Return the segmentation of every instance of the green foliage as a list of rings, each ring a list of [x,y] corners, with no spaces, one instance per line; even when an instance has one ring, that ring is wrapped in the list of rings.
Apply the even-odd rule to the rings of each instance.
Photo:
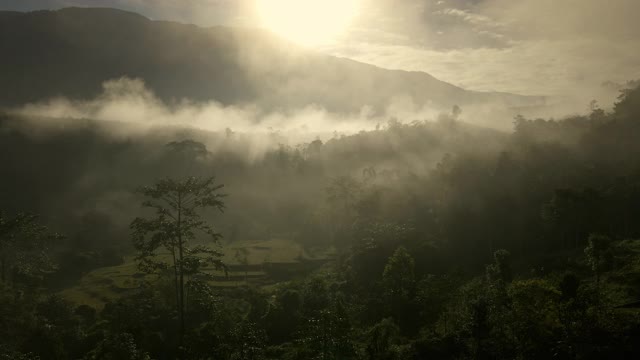
[[[521,358],[542,358],[552,355],[547,352],[549,348],[554,346],[553,339],[558,337],[562,332],[560,320],[560,308],[559,304],[560,292],[551,284],[544,280],[536,279],[516,281],[509,286],[508,293],[510,301],[509,318],[510,322],[507,326],[511,327],[516,349]]]
[[[318,277],[313,277],[306,281],[302,294],[302,301],[305,313],[312,315],[325,310],[329,305],[331,300],[329,290],[325,279]]]
[[[575,274],[571,273],[567,273],[563,275],[563,276],[559,285],[559,289],[561,292],[563,300],[568,300],[575,299],[578,295],[578,291],[580,284],[580,280]]]
[[[637,81],[628,83],[628,88],[622,91],[615,106],[615,113],[623,119],[628,120],[637,121],[637,116],[640,112],[640,85]]]
[[[265,355],[266,335],[263,329],[259,328],[256,323],[247,322],[243,322],[234,328],[233,335],[234,340],[232,353],[229,360],[261,360],[265,359]]]
[[[443,322],[444,332],[447,332],[446,325],[446,318],[448,315],[446,312],[447,305],[452,302],[460,284],[452,276],[446,275],[441,276],[433,275],[427,275],[418,282],[417,287],[416,301],[420,307],[420,315],[425,324],[433,324],[441,317],[443,317]]]
[[[549,203],[545,204],[542,216],[550,225],[564,248],[575,248],[581,244],[585,235],[592,231],[598,231],[601,227],[603,200],[602,195],[597,191],[593,189],[586,189],[582,191],[577,191],[573,189],[560,189],[555,191],[553,197]]]
[[[34,302],[31,298],[19,298],[6,286],[2,284],[3,288],[0,294],[0,348],[2,356],[9,358],[9,354],[13,354],[22,356],[20,349],[33,330],[37,323],[37,320],[33,310]]]
[[[302,314],[302,299],[300,294],[297,290],[287,289],[277,295],[275,303],[270,306],[264,318],[266,325],[266,330],[269,341],[274,344],[280,344],[284,342],[293,340],[294,335],[303,321]]]
[[[346,234],[355,220],[355,208],[361,192],[361,184],[350,176],[341,176],[331,180],[330,185],[326,188],[327,197],[327,201],[330,208],[330,222],[331,232],[334,240],[344,240]],[[339,245],[341,242],[337,242]]]
[[[389,259],[384,269],[382,278],[386,291],[391,297],[398,298],[409,298],[413,293],[415,285],[415,278],[414,269],[415,265],[414,260],[405,247],[399,247]]]
[[[69,274],[81,274],[106,262],[118,263],[123,220],[132,200],[117,196],[133,185],[188,167],[201,174],[220,168],[239,191],[229,212],[214,229],[208,217],[224,208],[222,189],[212,178],[167,179],[141,189],[145,214],[130,224],[142,274],[130,262],[90,272],[76,285],[98,293],[96,307],[76,307],[51,293],[59,289],[41,287],[52,267],[48,243],[55,238],[33,215],[0,216],[0,254],[7,269],[0,299],[0,358],[105,359],[188,358],[199,359],[413,359],[436,358],[477,359],[551,359],[638,358],[640,333],[637,306],[640,266],[636,239],[640,236],[640,172],[636,89],[625,93],[611,114],[593,105],[591,114],[558,120],[516,118],[514,135],[473,128],[444,117],[442,122],[391,123],[384,128],[293,147],[280,144],[256,158],[240,133],[215,134],[187,133],[220,145],[212,153],[199,141],[179,139],[165,146],[167,134],[138,141],[103,140],[95,129],[51,135],[44,149],[73,144],[52,155],[3,126],[1,149],[29,148],[45,163],[59,164],[45,188],[19,192],[36,211],[41,201],[51,207],[46,223],[59,211],[58,224],[75,232],[69,243],[57,244]],[[268,261],[286,270],[284,275],[258,270],[264,280],[229,286],[209,280],[212,270],[222,268],[222,253],[241,271]],[[89,167],[78,157],[86,141],[96,147]],[[225,251],[217,249],[221,233],[233,233],[234,243]],[[0,197],[13,201],[8,208],[23,206],[4,191]],[[5,173],[21,173],[17,164],[2,167]],[[74,194],[58,204],[50,194]],[[318,269],[310,277],[299,268]],[[26,150],[26,163],[35,161]],[[332,254],[320,259],[312,253]]]
[[[215,243],[222,236],[203,220],[200,211],[209,208],[214,208],[220,211],[224,209],[223,196],[219,191],[224,185],[216,185],[213,177],[203,179],[191,177],[182,180],[164,179],[149,187],[143,187],[138,191],[150,200],[143,201],[143,206],[155,210],[155,217],[150,219],[136,218],[131,224],[133,242],[138,254],[137,260],[141,269],[148,272],[172,270],[175,286],[176,306],[179,314],[181,338],[184,333],[185,310],[186,304],[185,298],[186,288],[185,277],[203,278],[209,275],[202,271],[204,267],[211,266],[222,268],[221,253],[207,246],[194,244],[198,231]],[[170,253],[171,261],[163,260],[158,253],[159,249]]]
[[[511,264],[510,260],[511,254],[506,250],[502,249],[498,250],[494,253],[494,263],[488,266],[486,270],[487,276],[490,281],[500,281],[503,285],[511,282],[513,278]]]
[[[607,236],[596,234],[591,234],[588,240],[588,244],[584,251],[586,256],[587,261],[596,276],[598,282],[599,282],[602,271],[610,267],[612,262],[611,239]]]
[[[2,346],[0,346],[0,360],[38,360],[42,359],[38,356],[31,353],[23,353],[9,350]]]
[[[343,359],[350,359],[354,357],[355,351],[351,333],[351,325],[347,317],[346,311],[341,303],[337,303],[330,307],[316,312],[306,321],[299,336],[299,342],[304,348],[310,359],[334,360]]]
[[[363,222],[356,225],[354,237],[356,238],[349,254],[349,258],[347,262],[348,271],[354,286],[361,286],[368,287],[378,280],[383,273],[389,258],[397,250],[398,246],[407,240],[413,231],[411,227],[405,224],[400,224],[385,222]]]
[[[53,243],[60,240],[62,236],[50,232],[48,228],[40,224],[37,215],[21,213],[11,218],[0,212],[0,279],[3,284],[14,285],[16,281],[22,280],[39,279],[56,268],[49,250]]]
[[[87,360],[150,360],[149,355],[143,352],[138,349],[131,334],[125,333],[120,334],[111,334],[97,345],[97,347],[87,354],[84,359]]]
[[[399,345],[400,340],[399,333],[400,329],[392,320],[388,318],[375,325],[367,331],[365,335],[364,350],[365,358],[371,360],[400,360],[400,353],[401,351]]]
[[[153,186],[141,188],[138,192],[151,200],[144,201],[142,206],[155,209],[155,217],[151,219],[137,218],[131,223],[134,245],[139,252],[138,259],[142,268],[148,271],[153,271],[177,267],[180,274],[194,275],[200,273],[203,266],[212,265],[221,266],[220,262],[215,259],[221,256],[219,252],[203,246],[189,246],[195,239],[199,231],[215,242],[222,236],[202,219],[199,210],[213,207],[221,211],[225,208],[222,199],[224,195],[217,193],[223,186],[214,184],[215,178],[200,179],[191,177],[181,181],[177,181],[170,179],[161,180]],[[159,249],[167,250],[173,258],[173,264],[157,259]]]

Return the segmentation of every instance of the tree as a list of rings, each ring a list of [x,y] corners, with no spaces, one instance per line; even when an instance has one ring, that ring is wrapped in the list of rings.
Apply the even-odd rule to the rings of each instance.
[[[487,266],[487,275],[490,281],[500,281],[504,285],[505,285],[511,282],[513,277],[512,272],[510,259],[511,255],[507,250],[501,249],[494,252],[494,263]]]
[[[559,284],[559,288],[562,296],[562,299],[566,301],[574,299],[578,296],[578,290],[580,286],[580,279],[573,273],[569,272],[564,274]]]
[[[303,325],[300,334],[300,342],[308,353],[306,358],[324,360],[351,359],[354,355],[354,345],[351,330],[351,326],[343,300],[339,297],[335,297],[321,310],[316,311],[309,317]]]
[[[248,285],[248,281],[249,261],[249,250],[246,248],[238,248],[235,252],[235,258],[238,262],[244,268],[245,278],[245,285],[249,286]]]
[[[338,230],[343,230],[350,225],[353,219],[354,213],[353,209],[356,204],[362,185],[350,176],[342,176],[333,179],[327,189],[327,200],[334,212],[333,216],[339,220],[334,220],[334,226],[338,228]]]
[[[622,119],[628,120],[635,119],[640,112],[640,86],[637,81],[627,83],[626,89],[622,90],[617,103],[615,104],[614,111],[617,116]]]
[[[408,298],[414,289],[415,282],[414,269],[415,265],[414,260],[405,247],[400,246],[389,259],[385,267],[383,274],[383,282],[386,290],[391,297]]]
[[[265,322],[267,335],[269,340],[272,344],[280,344],[293,339],[293,335],[297,332],[302,321],[302,298],[298,291],[291,289],[285,289],[282,293],[278,294],[274,303],[270,304],[269,308],[263,319]]]
[[[211,154],[203,143],[190,139],[186,139],[181,141],[175,141],[165,144],[162,154],[161,163],[164,167],[163,172],[168,173],[199,175],[205,177],[211,174],[203,166],[210,157]]]
[[[110,334],[98,344],[96,348],[91,351],[85,358],[87,360],[149,360],[150,358],[148,354],[138,348],[132,335],[127,333],[122,333],[120,334]]]
[[[370,328],[365,335],[366,337],[366,348],[365,346],[366,359],[371,360],[391,360],[399,358],[397,355],[398,351],[397,344],[399,336],[399,329],[392,319],[387,318]]]
[[[47,227],[40,224],[36,215],[24,213],[20,213],[11,218],[0,212],[0,279],[3,284],[14,286],[17,277],[38,277],[56,268],[48,251],[51,242],[59,240],[62,236],[50,232]]]
[[[540,359],[553,357],[554,347],[557,343],[556,336],[561,330],[560,312],[559,301],[562,295],[551,283],[543,279],[531,279],[515,281],[509,286],[508,293],[510,301],[508,308],[509,315],[507,321],[514,337],[516,350],[520,355],[516,358],[527,359]]]
[[[245,320],[234,328],[232,332],[232,344],[233,352],[231,356],[231,360],[260,360],[265,359],[264,355],[264,351],[266,340],[266,333],[254,323]]]
[[[415,293],[415,278],[414,271],[415,265],[414,260],[407,250],[401,245],[389,259],[385,267],[383,274],[382,281],[386,297],[391,313],[403,332],[403,334],[415,332],[418,328],[419,316],[417,316],[419,309],[414,301]]]
[[[542,216],[560,235],[562,240],[562,246],[566,249],[578,247],[581,240],[591,231],[595,231],[599,228],[601,216],[602,203],[601,196],[598,192],[592,189],[577,190],[573,189],[557,189],[551,201],[544,205]],[[573,245],[571,245],[570,238],[573,238]]]
[[[200,211],[210,208],[216,209],[222,212],[224,208],[223,195],[218,192],[224,185],[216,185],[214,177],[203,178],[189,177],[183,180],[164,179],[151,186],[139,188],[138,192],[148,199],[141,204],[156,211],[151,219],[137,217],[131,224],[133,243],[138,253],[136,260],[141,269],[149,273],[172,270],[175,285],[176,307],[179,317],[179,332],[181,341],[184,335],[185,299],[185,277],[206,277],[205,268],[211,266],[220,269],[224,267],[220,259],[221,253],[205,245],[195,245],[198,231],[215,244],[222,236],[203,220]],[[164,250],[168,252],[169,260],[159,252]]]
[[[591,234],[588,240],[588,244],[584,251],[587,258],[587,261],[596,276],[596,285],[599,287],[601,273],[610,265],[612,255],[610,251],[611,239],[607,236],[596,234]]]

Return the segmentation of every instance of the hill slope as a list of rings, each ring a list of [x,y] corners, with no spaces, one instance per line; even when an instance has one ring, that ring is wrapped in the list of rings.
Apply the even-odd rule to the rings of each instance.
[[[162,21],[152,21],[140,15],[119,10],[96,8],[69,8],[56,11],[39,11],[28,13],[0,12],[0,102],[0,106],[14,106],[58,96],[83,99],[98,95],[105,80],[126,76],[140,78],[163,100],[172,101],[186,98],[197,101],[215,100],[225,104],[257,103],[266,108],[288,108],[317,104],[333,111],[358,111],[366,105],[381,109],[397,96],[410,96],[417,105],[430,104],[437,108],[449,108],[454,104],[462,105],[496,102],[510,106],[528,106],[542,103],[545,99],[508,94],[471,92],[441,81],[425,73],[387,70],[345,59],[327,56],[296,48],[259,30],[217,27],[207,28]]]

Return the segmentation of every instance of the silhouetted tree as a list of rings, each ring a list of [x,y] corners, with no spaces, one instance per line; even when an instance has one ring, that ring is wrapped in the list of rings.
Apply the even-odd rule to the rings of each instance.
[[[506,285],[511,282],[513,277],[512,272],[510,259],[511,255],[507,250],[501,249],[494,252],[494,263],[487,266],[487,275],[490,280],[495,281],[499,281]]]
[[[234,256],[238,263],[244,267],[245,281],[245,285],[248,285],[248,277],[249,255],[249,250],[246,248],[238,248],[235,252],[235,256]]]
[[[215,244],[222,236],[202,219],[201,211],[208,208],[213,208],[223,212],[224,204],[222,200],[225,195],[218,193],[224,185],[215,185],[215,177],[203,178],[189,177],[183,180],[164,179],[151,186],[141,188],[138,192],[149,200],[143,201],[143,206],[155,210],[155,215],[151,218],[136,218],[131,225],[134,246],[138,252],[137,258],[140,268],[148,272],[153,272],[172,269],[174,278],[177,310],[179,315],[180,339],[184,334],[185,292],[185,277],[197,275],[204,276],[203,270],[208,266],[213,266],[217,269],[222,268],[221,253],[207,246],[193,244],[199,231]],[[169,260],[158,252],[163,250],[168,252]]]
[[[399,247],[389,259],[385,267],[383,274],[383,283],[387,292],[393,297],[408,298],[411,294],[415,286],[415,279],[414,270],[415,264],[413,259],[405,247]]]
[[[612,255],[610,249],[611,243],[611,239],[607,236],[599,234],[591,234],[588,239],[588,245],[584,250],[588,264],[589,264],[596,277],[596,285],[599,286],[602,271],[611,265]]]
[[[367,360],[391,360],[398,359],[398,353],[397,344],[399,335],[399,327],[388,317],[372,327],[366,334],[366,346],[365,351]]]
[[[334,237],[336,231],[344,231],[346,227],[352,223],[354,215],[354,208],[356,204],[361,187],[361,185],[356,180],[349,176],[342,176],[333,179],[326,190],[328,203],[332,206],[332,224],[334,228]]]
[[[85,358],[87,360],[149,360],[151,359],[148,354],[138,348],[131,334],[125,333],[120,334],[110,334],[98,344],[98,346],[89,353]]]
[[[418,313],[419,309],[413,301],[415,294],[415,263],[413,258],[406,248],[400,246],[389,259],[385,267],[382,278],[382,283],[391,314],[398,323],[403,333],[416,331],[415,326],[419,318]]]
[[[49,250],[51,243],[62,238],[59,234],[51,233],[46,226],[39,224],[37,215],[22,213],[10,218],[0,212],[0,280],[5,284],[13,286],[17,277],[39,277],[55,268]]]

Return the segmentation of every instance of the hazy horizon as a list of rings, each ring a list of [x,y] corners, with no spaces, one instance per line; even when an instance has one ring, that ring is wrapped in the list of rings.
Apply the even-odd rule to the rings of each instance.
[[[640,4],[632,0],[615,0],[604,3],[598,0],[581,1],[577,8],[572,1],[438,0],[404,0],[400,2],[363,0],[351,0],[342,4],[358,2],[358,11],[345,29],[334,38],[307,46],[322,53],[349,58],[385,68],[426,72],[442,80],[470,90],[511,92],[526,95],[569,96],[578,89],[596,96],[608,91],[601,85],[615,83],[623,85],[626,81],[640,78],[640,40],[635,36],[640,30],[633,14],[640,11]],[[176,21],[204,26],[224,25],[268,28],[255,7],[258,0],[227,1],[209,0],[183,2],[134,0],[2,0],[0,10],[31,11],[41,9],[58,9],[71,6],[94,7],[111,7],[139,13],[152,19]],[[287,0],[274,0],[285,4]]]

